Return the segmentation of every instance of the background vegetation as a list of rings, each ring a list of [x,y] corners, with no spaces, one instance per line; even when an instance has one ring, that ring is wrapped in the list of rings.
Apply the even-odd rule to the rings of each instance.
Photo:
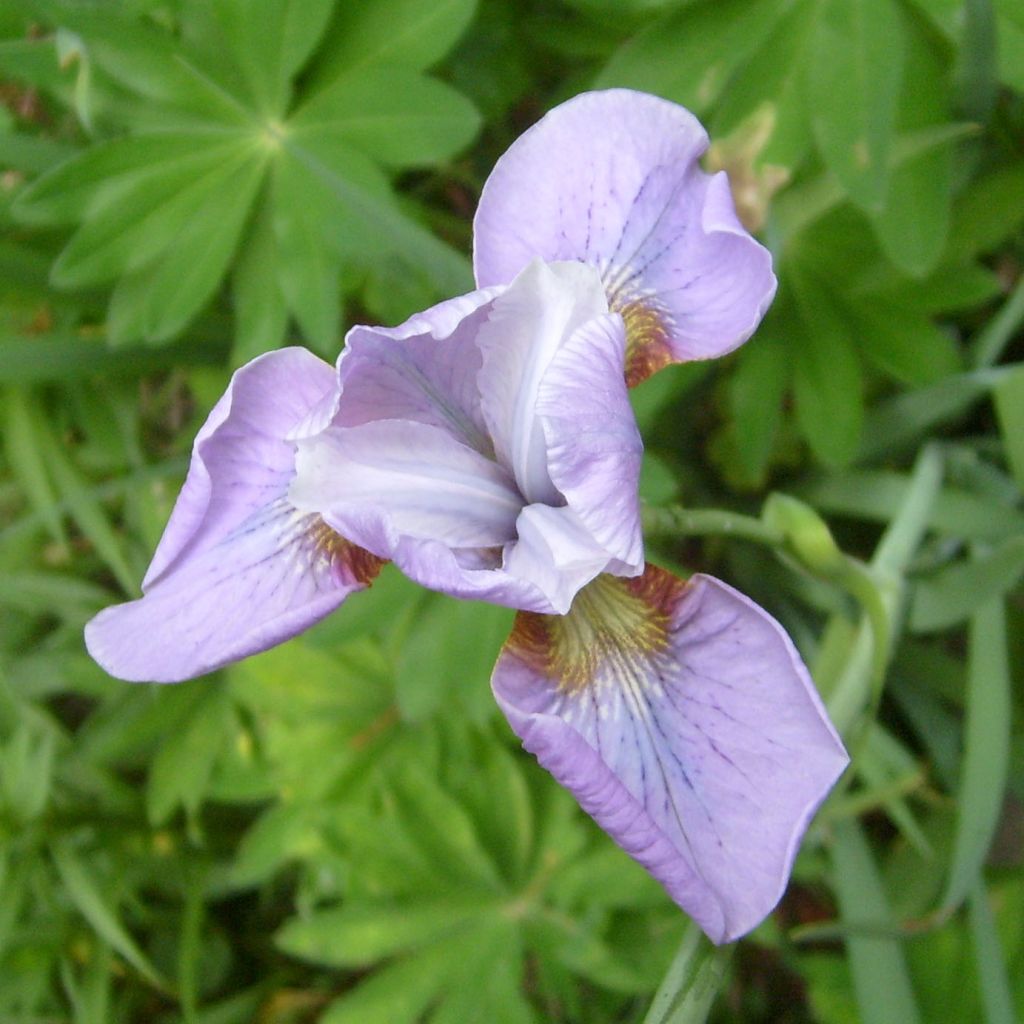
[[[1008,1023],[1024,1016],[1024,734],[1021,727],[1024,543],[1024,7],[1015,0],[349,0],[3,0],[0,24],[0,1020],[15,1022],[490,1024],[641,1022],[685,926],[665,897],[519,749],[494,707],[486,681],[511,613],[422,593],[394,573],[303,638],[206,679],[175,687],[130,686],[108,679],[83,652],[81,626],[99,607],[134,595],[186,468],[191,439],[235,366],[279,344],[302,343],[333,360],[350,322],[391,322],[469,285],[470,220],[484,176],[511,139],[554,103],[593,85],[640,87],[690,106],[710,127],[709,166],[728,168],[745,217],[775,253],[781,293],[757,337],[730,359],[666,370],[634,394],[647,447],[646,499],[758,515],[770,490],[795,495],[827,520],[843,549],[867,566],[848,580],[802,553],[719,533],[720,519],[677,519],[651,543],[654,558],[719,574],[758,598],[791,629],[852,748],[855,765],[810,832],[784,903],[733,955],[713,1020],[885,1024],[956,1020]]]

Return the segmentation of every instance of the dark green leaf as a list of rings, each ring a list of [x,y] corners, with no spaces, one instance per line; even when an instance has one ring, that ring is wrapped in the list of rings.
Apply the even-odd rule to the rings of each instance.
[[[817,23],[810,70],[808,100],[813,128],[823,157],[853,201],[866,210],[881,210],[888,192],[889,160],[898,98],[903,77],[903,23],[893,0],[823,0]]]
[[[322,83],[340,74],[353,72],[377,65],[399,66],[414,69],[424,69],[437,62],[453,45],[466,28],[475,13],[478,0],[376,0],[372,3],[348,3],[336,5],[336,13],[325,40],[322,57],[316,68],[316,80]]]
[[[252,160],[240,165],[237,171],[220,179],[216,187],[205,194],[178,225],[164,252],[150,264],[120,279],[114,294],[109,313],[109,339],[112,344],[121,345],[141,338],[151,343],[163,342],[179,333],[209,299],[223,278],[238,241],[252,202],[263,176],[262,163]]]
[[[320,910],[304,918],[293,918],[275,935],[275,943],[287,954],[306,960],[331,966],[360,967],[372,966],[375,961],[446,941],[452,932],[460,932],[475,918],[495,912],[495,908],[473,897],[461,903],[449,896],[444,898],[398,903],[392,902],[349,904],[336,909]]]
[[[841,466],[853,459],[859,443],[863,408],[861,371],[848,325],[828,292],[810,275],[793,267],[789,273],[801,319],[794,325],[792,334],[794,385],[797,419],[804,437],[819,459],[828,465]]]
[[[915,588],[910,617],[910,628],[920,632],[944,629],[966,619],[982,605],[996,598],[1001,598],[1016,585],[1024,572],[1024,537],[1011,537],[993,551],[950,566],[919,581]]]
[[[86,865],[69,842],[60,842],[52,848],[53,859],[66,891],[77,908],[99,935],[155,987],[166,990],[166,984],[119,919],[115,908],[110,904]]]
[[[215,762],[222,750],[228,735],[229,707],[226,688],[211,684],[201,700],[194,705],[188,717],[162,744],[152,761],[146,791],[147,816],[153,825],[162,825],[180,804],[191,815],[199,808]]]
[[[233,349],[233,362],[238,365],[279,346],[285,337],[288,320],[288,308],[278,279],[279,255],[273,220],[272,189],[267,185],[251,219],[234,271],[233,280],[233,301],[235,313],[235,335]]]
[[[415,721],[439,711],[450,711],[454,699],[478,721],[487,718],[493,707],[488,682],[497,655],[512,626],[513,614],[510,610],[481,602],[458,601],[440,597],[431,597],[415,611],[410,631],[403,637],[396,670],[396,691],[403,717]]]
[[[933,269],[942,254],[948,233],[951,213],[952,150],[950,145],[940,145],[929,149],[892,170],[883,209],[872,216],[873,226],[885,253],[900,269],[916,277],[922,277]],[[904,74],[912,87],[903,89],[897,120],[898,131],[903,135],[942,127],[948,120],[948,57],[916,25],[912,19],[905,18],[906,58]]]
[[[620,86],[648,91],[680,103],[699,114],[707,110],[718,98],[730,77],[770,34],[779,18],[791,4],[791,0],[781,3],[776,0],[704,0],[683,7],[648,25],[616,52],[597,78],[596,85],[600,88]]]
[[[357,74],[345,73],[302,106],[289,121],[288,129],[302,144],[309,135],[326,137],[347,143],[385,163],[400,167],[426,165],[451,156],[469,143],[479,129],[479,116],[469,101],[449,86],[434,79],[400,68],[367,68]]]

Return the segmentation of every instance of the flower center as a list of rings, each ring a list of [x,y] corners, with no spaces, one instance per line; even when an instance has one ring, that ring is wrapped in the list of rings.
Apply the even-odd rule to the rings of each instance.
[[[650,680],[651,663],[668,648],[670,618],[687,585],[653,566],[648,566],[642,577],[628,579],[602,574],[578,592],[568,614],[561,617],[520,611],[508,646],[520,659],[547,677],[558,681],[559,689],[572,695],[591,685],[602,685],[613,680]]]
[[[317,556],[330,566],[334,573],[345,580],[351,580],[364,584],[369,584],[376,578],[386,561],[347,540],[330,527],[321,517],[317,516],[307,529],[307,537]]]

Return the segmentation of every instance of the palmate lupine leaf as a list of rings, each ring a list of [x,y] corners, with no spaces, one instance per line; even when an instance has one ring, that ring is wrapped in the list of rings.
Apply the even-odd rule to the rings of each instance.
[[[811,120],[822,157],[858,206],[868,210],[882,209],[888,191],[888,161],[903,70],[902,23],[899,7],[890,0],[825,0],[819,12],[808,80],[808,102],[813,105]],[[816,102],[815,97],[829,96],[828,103]]]
[[[447,158],[471,140],[479,124],[474,107],[457,92],[411,68],[370,63],[342,67],[311,96],[295,97],[292,80],[317,46],[335,6],[327,1],[272,0],[255,19],[235,0],[217,0],[212,5],[185,4],[179,40],[140,20],[89,5],[40,4],[51,22],[75,32],[105,80],[107,119],[130,127],[127,134],[94,145],[36,180],[17,200],[17,215],[37,225],[77,224],[77,229],[52,269],[54,284],[70,289],[115,284],[108,325],[111,343],[164,342],[178,334],[213,296],[240,250],[249,255],[239,264],[234,289],[242,354],[249,356],[282,342],[289,314],[320,350],[336,350],[340,313],[339,274],[344,263],[365,268],[386,257],[418,264],[438,294],[462,290],[470,277],[464,260],[397,209],[381,164],[396,168],[428,165]]]
[[[942,256],[949,228],[951,209],[952,151],[947,145],[928,149],[891,171],[883,209],[872,216],[872,226],[887,258],[904,272],[919,278],[932,270]],[[901,90],[895,128],[903,135],[941,126],[947,121],[949,102],[949,56],[916,21],[898,10],[897,14],[904,24],[906,81],[914,85]]]
[[[720,0],[715,3],[688,4],[647,25],[617,51],[599,75],[596,84],[598,88],[618,86],[650,91],[684,105],[700,116],[708,110],[721,93],[731,75],[764,40],[790,4],[766,0]]]

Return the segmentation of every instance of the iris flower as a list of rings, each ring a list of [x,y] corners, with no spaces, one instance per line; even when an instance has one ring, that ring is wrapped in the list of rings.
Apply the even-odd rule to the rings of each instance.
[[[848,761],[795,647],[775,619],[730,586],[705,574],[682,580],[644,561],[638,493],[642,448],[627,389],[670,362],[721,356],[749,338],[775,293],[770,256],[737,222],[725,175],[707,176],[696,163],[709,141],[699,123],[681,107],[645,94],[615,90],[581,95],[550,112],[502,155],[485,186],[473,229],[478,290],[428,309],[395,328],[355,326],[335,369],[301,348],[268,353],[239,370],[196,438],[188,476],[143,584],[143,598],[102,611],[86,628],[88,650],[110,673],[126,680],[172,682],[205,673],[297,635],[371,582],[385,560],[425,587],[519,610],[492,676],[495,698],[524,745],[622,847],[651,872],[715,942],[731,941],[759,924],[781,896],[806,824]]]

